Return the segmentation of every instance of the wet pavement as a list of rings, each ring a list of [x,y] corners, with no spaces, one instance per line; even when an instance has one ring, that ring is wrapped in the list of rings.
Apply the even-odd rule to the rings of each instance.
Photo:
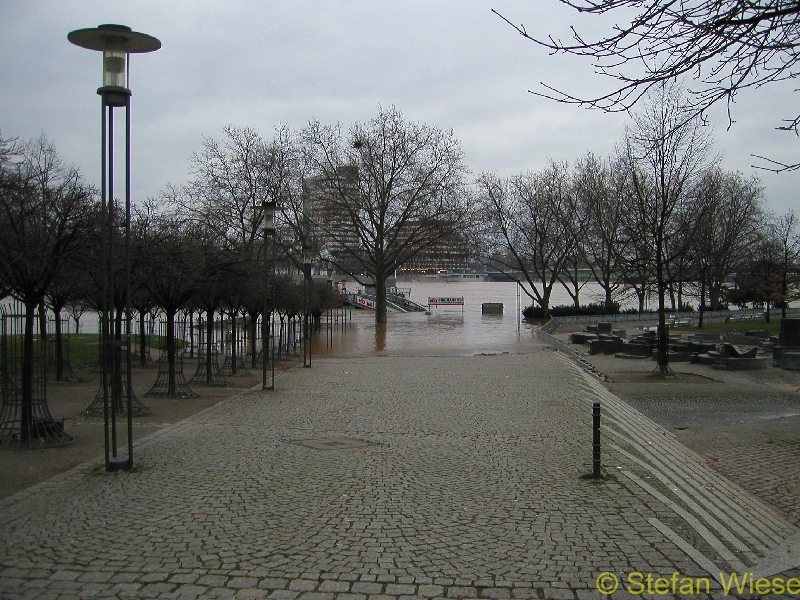
[[[718,573],[774,573],[792,567],[798,531],[786,513],[712,469],[707,459],[680,443],[677,435],[622,400],[560,353],[532,344],[513,354],[487,352],[473,356],[371,356],[315,359],[311,369],[296,368],[278,377],[276,392],[249,391],[138,441],[135,472],[106,474],[95,460],[0,502],[0,598],[272,598],[278,600],[377,600],[442,597],[599,599],[598,576],[608,572],[621,581],[614,598],[637,594],[631,576],[710,578],[713,596],[722,596]],[[591,472],[591,403],[602,401],[604,482],[595,483],[585,476]]]

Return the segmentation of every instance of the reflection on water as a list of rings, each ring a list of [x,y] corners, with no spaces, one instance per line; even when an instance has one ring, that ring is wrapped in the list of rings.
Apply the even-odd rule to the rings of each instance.
[[[340,312],[329,324],[328,316],[323,316],[322,327],[312,341],[313,356],[388,353],[470,354],[526,351],[537,345],[533,327],[521,321],[520,310],[531,303],[530,298],[519,290],[515,282],[487,282],[403,281],[397,282],[397,288],[410,289],[410,299],[419,304],[426,305],[429,297],[464,297],[464,307],[440,307],[429,314],[389,312],[387,325],[375,326],[373,312],[365,310],[351,310],[343,322]],[[582,303],[595,302],[602,298],[599,287],[595,284],[586,284],[582,298]],[[81,320],[81,332],[95,333],[97,329],[97,315],[87,313]],[[552,293],[551,305],[567,304],[572,301],[563,289],[557,286]],[[482,315],[481,303],[503,303],[503,315]]]
[[[386,323],[377,323],[374,325],[375,335],[375,351],[378,352],[384,351],[386,347],[387,325]]]
[[[410,299],[420,304],[427,305],[427,298],[433,296],[464,297],[464,307],[442,307],[432,310],[430,314],[389,312],[387,324],[375,325],[373,311],[355,310],[349,312],[344,322],[340,319],[329,324],[327,320],[323,319],[323,331],[315,337],[312,352],[318,356],[331,355],[360,355],[376,353],[397,354],[468,354],[529,351],[539,345],[532,325],[521,323],[520,310],[531,302],[523,295],[518,298],[516,284],[512,282],[469,282],[465,283],[407,282],[400,281],[397,288],[411,288]],[[501,302],[504,306],[503,314],[482,315],[481,305],[488,302]],[[328,326],[333,328],[333,336],[326,335]]]

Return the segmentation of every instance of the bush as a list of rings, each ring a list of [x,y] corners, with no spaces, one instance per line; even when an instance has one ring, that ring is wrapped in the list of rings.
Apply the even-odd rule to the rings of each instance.
[[[549,313],[549,317],[572,316],[588,316],[614,314],[620,313],[620,304],[614,303],[611,310],[606,309],[605,304],[601,302],[587,305],[577,308],[573,305],[565,306],[564,305],[551,307]],[[524,319],[544,319],[543,310],[538,306],[531,305],[525,308],[522,312]]]

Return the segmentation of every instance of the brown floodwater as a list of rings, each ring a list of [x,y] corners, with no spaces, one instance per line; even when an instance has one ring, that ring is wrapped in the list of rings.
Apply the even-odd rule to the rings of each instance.
[[[399,280],[396,287],[410,290],[409,298],[418,304],[427,305],[429,297],[464,297],[464,306],[431,307],[430,314],[419,312],[407,313],[389,312],[387,324],[375,325],[373,311],[359,309],[340,312],[334,317],[324,315],[321,329],[312,344],[312,354],[316,356],[382,354],[450,354],[454,355],[507,352],[511,353],[528,352],[541,346],[536,337],[535,331],[538,326],[522,321],[521,309],[531,304],[530,297],[519,291],[515,282],[451,282],[436,280],[407,281]],[[503,303],[503,314],[483,314],[481,307],[485,303]],[[597,301],[597,285],[586,284],[583,303]],[[555,288],[552,305],[571,303],[564,289]]]

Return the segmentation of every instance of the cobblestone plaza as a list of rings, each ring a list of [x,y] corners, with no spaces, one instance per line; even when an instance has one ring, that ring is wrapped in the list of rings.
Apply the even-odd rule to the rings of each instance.
[[[705,461],[676,441],[674,435],[625,403],[559,353],[534,345],[522,353],[467,356],[370,356],[320,359],[310,369],[296,368],[280,376],[275,393],[251,390],[137,442],[135,472],[106,474],[95,460],[0,502],[0,598],[272,598],[278,600],[380,600],[406,597],[599,599],[595,581],[602,572],[614,573],[622,584],[613,597],[624,597],[626,576],[635,572],[661,577],[711,578],[713,596],[722,596],[717,573],[795,573],[797,529],[779,511],[708,468]],[[591,482],[591,403],[602,401],[604,482]]]

